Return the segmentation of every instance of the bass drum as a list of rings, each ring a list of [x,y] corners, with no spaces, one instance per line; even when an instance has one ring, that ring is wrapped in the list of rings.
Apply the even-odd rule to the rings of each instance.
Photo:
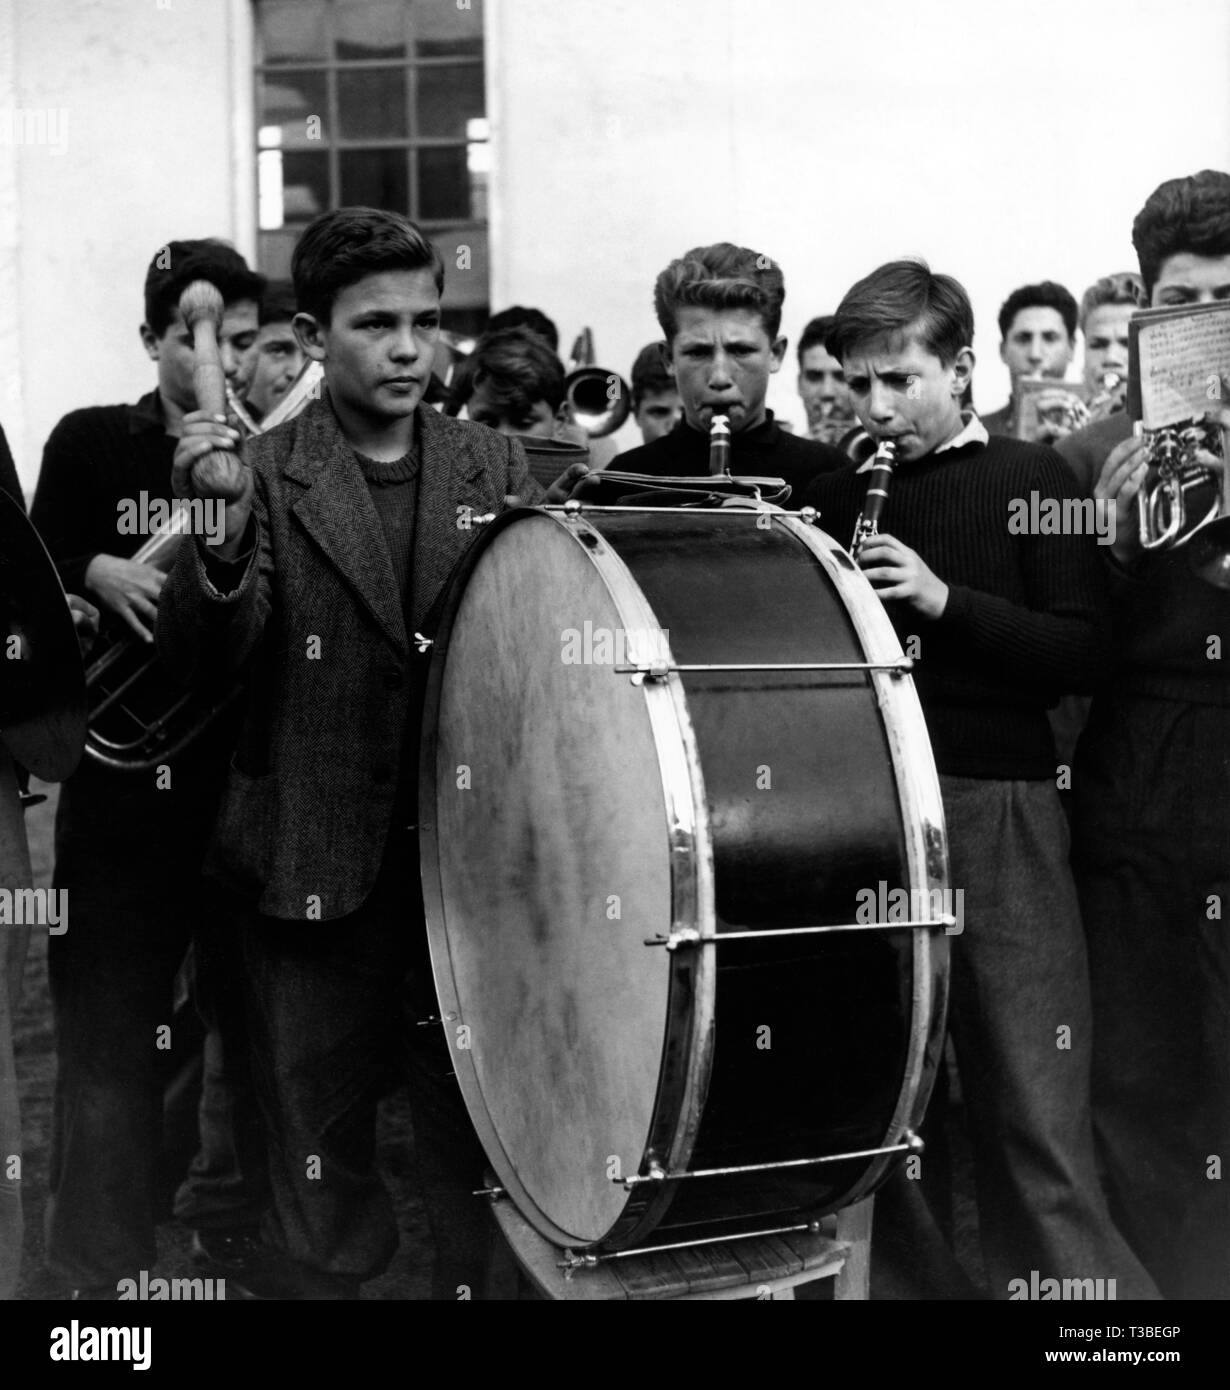
[[[500,1183],[532,1226],[556,1245],[601,1251],[692,1241],[809,1219],[867,1196],[889,1172],[921,1119],[942,1047],[948,944],[937,911],[884,913],[883,903],[942,903],[948,862],[939,790],[922,714],[895,635],[873,591],[841,546],[803,518],[770,507],[697,510],[577,509],[506,512],[471,546],[446,595],[428,679],[421,750],[420,829],[425,904],[436,984],[465,1102]]]

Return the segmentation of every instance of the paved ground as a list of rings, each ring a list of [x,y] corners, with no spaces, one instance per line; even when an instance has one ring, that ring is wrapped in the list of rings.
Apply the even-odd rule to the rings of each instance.
[[[55,1062],[46,966],[47,934],[34,933],[14,1039],[20,1085],[25,1152],[23,1189],[25,1224],[22,1277],[17,1297],[26,1300],[48,1300],[64,1296],[44,1268],[42,1222],[47,1190],[49,1136]],[[394,1201],[402,1234],[401,1246],[388,1273],[363,1288],[364,1299],[401,1300],[427,1298],[430,1283],[428,1232],[412,1174],[412,1135],[405,1092],[396,1092],[387,1099],[381,1109],[378,1141],[379,1163]],[[36,885],[49,884],[52,858],[52,833],[56,788],[35,784],[31,789],[48,793],[49,800],[26,814]],[[200,1274],[190,1263],[188,1252],[190,1233],[169,1217],[159,1228],[159,1262],[149,1277],[175,1278]],[[977,1277],[974,1217],[969,1192],[968,1160],[958,1142],[957,1248],[963,1264]],[[873,1274],[873,1297],[895,1300],[914,1298],[920,1295],[920,1271],[912,1267],[908,1251],[898,1267],[890,1268],[883,1260]],[[938,1288],[929,1291],[931,1296],[942,1296]]]

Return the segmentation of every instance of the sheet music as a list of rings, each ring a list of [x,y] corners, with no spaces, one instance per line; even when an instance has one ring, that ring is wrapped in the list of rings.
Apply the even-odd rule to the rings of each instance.
[[[1218,402],[1221,392],[1219,377],[1230,375],[1230,304],[1220,312],[1202,312],[1163,318],[1141,326],[1139,342],[1140,360],[1141,417],[1147,430],[1201,417]]]

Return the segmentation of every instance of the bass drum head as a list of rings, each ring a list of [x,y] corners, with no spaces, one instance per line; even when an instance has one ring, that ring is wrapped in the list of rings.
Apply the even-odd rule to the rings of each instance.
[[[642,944],[671,920],[672,890],[667,814],[656,748],[643,690],[613,671],[615,651],[593,646],[626,625],[610,592],[580,541],[549,515],[522,512],[497,525],[469,553],[467,583],[454,585],[437,640],[424,724],[421,809],[425,903],[436,984],[467,1107],[501,1182],[533,1225],[558,1244],[598,1243],[622,1217],[629,1197],[615,1179],[637,1172],[648,1143],[666,1033],[670,963],[666,952]]]

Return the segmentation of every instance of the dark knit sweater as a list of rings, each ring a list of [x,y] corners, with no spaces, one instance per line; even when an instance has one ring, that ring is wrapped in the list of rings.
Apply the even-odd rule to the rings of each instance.
[[[374,460],[356,452],[355,456],[366,480],[371,498],[382,527],[403,608],[408,612],[411,601],[412,564],[419,466],[417,450],[412,450],[396,461],[386,462]]]
[[[1103,628],[1104,578],[1092,536],[1012,535],[1009,530],[1010,503],[1037,491],[1040,499],[1077,496],[1072,476],[1058,456],[1050,449],[992,436],[987,445],[972,443],[898,466],[880,529],[909,546],[950,589],[942,617],[929,621],[899,600],[885,605],[904,647],[914,635],[920,640],[915,680],[940,773],[978,778],[1046,779],[1055,777],[1055,750],[1045,711],[1063,693],[1089,691],[1104,667],[1107,649]],[[805,499],[821,511],[821,527],[848,547],[864,500],[868,477],[851,466],[816,480]]]
[[[848,461],[843,452],[829,445],[796,436],[780,428],[769,410],[764,421],[752,429],[731,434],[731,474],[747,476],[780,477],[792,487],[791,505],[799,505],[799,498],[816,476],[843,468]],[[699,476],[709,473],[709,434],[695,429],[682,418],[667,435],[618,455],[611,465],[614,470],[663,476]]]

